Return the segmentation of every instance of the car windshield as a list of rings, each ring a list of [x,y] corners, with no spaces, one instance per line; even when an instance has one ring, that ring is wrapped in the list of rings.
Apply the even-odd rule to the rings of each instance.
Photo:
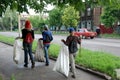
[[[86,29],[79,29],[79,32],[88,32],[88,30]]]
[[[84,32],[84,30],[82,29],[80,29],[79,32]]]
[[[86,29],[83,30],[86,32],[88,32],[88,30]]]

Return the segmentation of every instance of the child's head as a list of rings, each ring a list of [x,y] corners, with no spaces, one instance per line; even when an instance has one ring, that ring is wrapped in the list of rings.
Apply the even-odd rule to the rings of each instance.
[[[26,20],[25,25],[26,30],[27,29],[31,29],[31,27],[32,29],[31,24],[29,20]]]
[[[69,28],[69,31],[70,35],[74,35],[74,31],[75,31],[73,27]]]
[[[44,25],[44,29],[47,30],[48,30],[48,25]]]
[[[69,28],[69,33],[70,33],[74,32],[74,28],[70,27],[72,28]]]

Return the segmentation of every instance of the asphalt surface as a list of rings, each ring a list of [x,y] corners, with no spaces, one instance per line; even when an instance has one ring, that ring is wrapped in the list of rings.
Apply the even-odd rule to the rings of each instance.
[[[95,38],[93,39],[82,39],[82,44],[80,45],[84,48],[95,51],[100,51],[105,52],[111,54],[112,54],[119,57],[120,56],[119,51],[120,53],[120,39],[113,39],[99,38]],[[54,43],[61,44],[61,39],[66,39],[67,36],[57,35],[53,35],[54,40],[52,42]],[[0,32],[1,35],[7,36],[18,37],[18,32]],[[37,40],[39,40],[37,39],[42,37],[41,34],[35,34],[35,39]]]
[[[96,75],[91,74],[82,70],[76,69],[77,76],[76,74],[76,79],[74,79],[71,77],[71,73],[70,73],[68,78],[67,78],[61,74],[57,72],[53,71],[53,66],[54,68],[55,61],[51,60],[50,59],[50,64],[49,66],[45,66],[45,63],[43,62],[44,63],[40,62],[35,62],[35,68],[33,69],[31,69],[31,65],[29,62],[28,68],[24,68],[23,65],[24,64],[23,61],[23,52],[20,54],[22,55],[20,63],[18,65],[14,63],[16,62],[13,61],[13,46],[5,45],[7,44],[0,43],[0,77],[1,75],[3,79],[1,80],[10,80],[11,76],[14,76],[15,78],[15,80],[106,80]]]

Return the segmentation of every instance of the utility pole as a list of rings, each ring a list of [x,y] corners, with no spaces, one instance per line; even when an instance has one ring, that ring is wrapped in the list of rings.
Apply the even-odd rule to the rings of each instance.
[[[85,26],[83,27],[87,28],[87,7],[88,9],[86,0],[85,1],[85,25],[84,23]]]
[[[20,18],[20,14],[18,12],[18,27],[19,33],[19,37],[21,37],[21,25]]]
[[[10,20],[11,32],[12,32],[13,27],[12,20],[12,16],[10,14]]]

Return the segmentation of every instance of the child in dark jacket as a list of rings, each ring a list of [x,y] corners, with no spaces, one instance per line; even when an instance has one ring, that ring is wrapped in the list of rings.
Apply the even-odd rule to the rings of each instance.
[[[81,39],[80,39],[76,36],[74,34],[74,28],[70,28],[69,31],[70,35],[67,37],[66,41],[63,39],[61,40],[64,44],[68,46],[69,52],[69,58],[70,62],[71,70],[73,74],[72,77],[75,78],[76,78],[75,66],[75,62],[74,57],[76,55],[76,51],[75,53],[71,53],[69,48],[70,46],[68,45],[70,45],[72,40],[74,40],[79,44],[81,44]]]

